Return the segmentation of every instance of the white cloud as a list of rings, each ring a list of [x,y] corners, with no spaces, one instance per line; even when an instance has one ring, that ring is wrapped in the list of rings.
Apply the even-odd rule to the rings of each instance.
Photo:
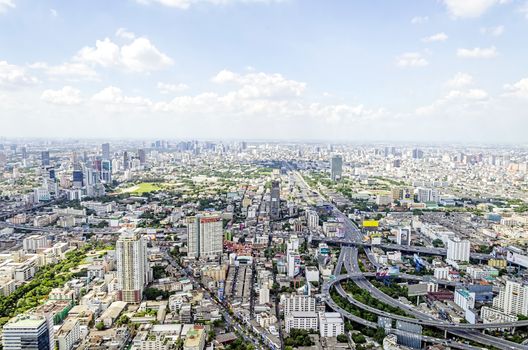
[[[102,104],[118,106],[128,106],[147,107],[153,104],[149,99],[139,96],[132,97],[124,95],[121,89],[113,86],[108,86],[102,90],[92,96],[91,101]]]
[[[445,41],[449,38],[448,37],[445,33],[441,32],[422,39],[422,41],[427,43],[434,42],[440,42]]]
[[[53,80],[64,79],[69,81],[90,80],[92,81],[99,80],[97,72],[91,67],[83,63],[77,62],[67,62],[59,65],[51,66],[44,62],[37,62],[28,66],[33,69],[43,70],[45,74],[49,76],[49,78]]]
[[[187,85],[182,83],[176,84],[172,84],[160,82],[157,82],[157,87],[161,94],[178,93],[186,90],[190,87]]]
[[[184,10],[188,9],[192,6],[198,4],[224,5],[229,5],[237,3],[247,4],[250,3],[264,3],[264,4],[284,2],[286,0],[136,0],[136,2],[142,4],[146,5],[153,4],[159,4],[168,7],[176,8]]]
[[[509,0],[443,0],[449,12],[453,17],[466,18],[474,18],[479,17],[482,15],[492,7],[498,4],[502,4],[507,2]]]
[[[443,97],[435,101],[430,105],[417,108],[415,112],[418,115],[430,115],[442,111],[454,110],[463,111],[467,111],[474,107],[486,102],[490,98],[487,92],[481,89],[469,89],[467,90],[451,90]]]
[[[82,101],[79,90],[70,86],[65,86],[59,90],[49,90],[51,89],[46,90],[42,93],[41,98],[44,101],[52,104],[65,105],[79,105]]]
[[[253,73],[241,74],[235,73],[228,70],[223,70],[211,79],[212,81],[219,84],[228,83],[234,83],[240,85],[240,89],[233,93],[238,98],[243,98],[247,99],[254,98],[278,98],[297,97],[302,95],[306,87],[306,83],[286,79],[280,74]]]
[[[421,24],[425,23],[429,21],[429,17],[427,16],[416,16],[411,19],[411,23],[414,24]]]
[[[472,84],[473,82],[473,78],[470,74],[458,72],[453,78],[449,80],[446,84],[449,87],[455,88],[459,88],[467,86]]]
[[[120,28],[116,31],[115,36],[117,37],[129,40],[133,40],[136,37],[134,33],[126,30],[126,28]]]
[[[404,68],[409,67],[423,67],[428,65],[429,63],[425,57],[420,53],[416,52],[407,52],[409,53],[404,53],[399,56],[396,58],[396,62],[397,66]]]
[[[470,89],[465,91],[459,90],[453,90],[448,93],[445,98],[448,100],[456,99],[477,100],[483,100],[488,98],[488,93],[485,91],[481,89]]]
[[[50,9],[50,13],[52,17],[58,17],[58,11],[55,9]]]
[[[477,48],[469,49],[461,48],[457,50],[457,56],[464,58],[492,58],[497,56],[497,51],[495,47],[486,48],[482,48],[476,47]]]
[[[165,54],[161,52],[145,37],[140,37],[127,44],[120,47],[108,38],[102,40],[96,40],[96,47],[83,47],[77,54],[74,59],[75,61],[98,65],[105,67],[117,67],[136,72],[146,72],[163,69],[173,64],[173,60]]]
[[[35,84],[39,82],[37,78],[34,77],[27,73],[25,68],[10,64],[5,61],[0,61],[0,87],[11,87],[26,86]]]
[[[489,27],[484,27],[480,29],[481,33],[495,37],[499,37],[500,36],[504,33],[505,27],[502,25],[497,25],[499,26]]]
[[[509,84],[505,85],[506,95],[524,98],[528,98],[528,78],[524,78],[513,84]]]
[[[16,6],[13,0],[0,0],[0,14],[4,13],[11,9],[16,7]]]

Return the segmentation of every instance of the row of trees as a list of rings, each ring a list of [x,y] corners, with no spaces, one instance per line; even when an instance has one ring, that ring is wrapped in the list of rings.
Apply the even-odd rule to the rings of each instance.
[[[16,289],[14,292],[7,296],[0,297],[0,325],[4,324],[12,317],[18,314],[22,313],[43,303],[52,289],[62,286],[67,281],[71,279],[73,275],[70,271],[79,265],[81,261],[85,258],[86,254],[92,247],[91,245],[86,245],[81,248],[68,253],[65,259],[56,264],[43,266],[36,274],[32,280]]]

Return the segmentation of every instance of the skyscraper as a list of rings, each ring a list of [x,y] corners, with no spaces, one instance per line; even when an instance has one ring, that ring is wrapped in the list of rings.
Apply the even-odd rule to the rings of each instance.
[[[144,149],[138,149],[138,156],[140,163],[140,165],[144,165],[146,161],[146,154]]]
[[[222,218],[218,215],[198,215],[196,216],[187,218],[188,250],[188,257],[195,258],[211,258],[222,254],[223,248],[223,225]]]
[[[105,160],[110,160],[110,144],[108,143],[103,143],[102,146],[102,159]]]
[[[117,266],[118,296],[119,300],[131,303],[137,303],[141,301],[144,288],[152,279],[152,272],[147,257],[147,242],[145,238],[136,233],[127,233],[120,234],[120,236],[116,243]]]
[[[280,186],[279,181],[273,181],[271,186],[270,197],[270,217],[272,220],[276,220],[280,218]]]
[[[50,165],[50,156],[49,151],[46,150],[41,152],[41,164],[44,168],[45,167]]]
[[[112,182],[112,165],[111,161],[107,159],[103,159],[101,162],[101,180],[106,183],[108,184]]]
[[[128,170],[129,168],[129,158],[128,153],[129,152],[125,151],[123,153],[123,168],[124,170]]]
[[[336,181],[341,178],[342,174],[342,157],[339,155],[337,155],[332,157],[331,162],[331,180]]]

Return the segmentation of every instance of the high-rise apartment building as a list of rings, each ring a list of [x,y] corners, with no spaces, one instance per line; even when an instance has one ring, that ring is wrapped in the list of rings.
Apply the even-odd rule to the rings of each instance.
[[[528,316],[528,285],[523,284],[519,282],[508,280],[505,285],[499,292],[498,296],[493,299],[493,306],[506,314],[515,316],[520,315]]]
[[[447,245],[447,259],[454,261],[469,261],[470,257],[470,242],[466,240],[461,240],[457,237],[448,239]]]
[[[116,243],[117,266],[118,296],[119,300],[131,303],[137,303],[141,301],[144,288],[152,279],[152,273],[147,256],[147,240],[142,236],[136,233],[131,233],[127,232],[120,235]]]
[[[342,175],[342,158],[340,155],[336,155],[331,158],[331,180],[336,181],[340,179]]]
[[[222,254],[223,248],[223,222],[221,216],[217,215],[195,215],[197,216],[187,218],[187,228],[188,240],[187,244],[188,248],[188,257],[195,258],[211,258]]]

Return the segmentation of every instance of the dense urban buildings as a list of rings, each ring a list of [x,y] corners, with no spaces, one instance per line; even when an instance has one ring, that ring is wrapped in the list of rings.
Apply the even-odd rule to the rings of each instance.
[[[203,349],[211,345],[228,347],[240,337],[257,349],[318,346],[324,349],[370,346],[440,347],[450,343],[463,347],[466,341],[521,350],[528,316],[527,258],[524,242],[528,229],[526,188],[528,151],[513,148],[506,163],[503,149],[454,149],[421,146],[419,154],[413,146],[274,144],[262,142],[194,142],[158,140],[148,146],[132,141],[112,141],[110,159],[103,159],[108,142],[77,144],[55,142],[49,165],[42,166],[42,144],[25,141],[26,159],[19,153],[5,151],[15,141],[3,141],[6,158],[1,179],[2,199],[0,203],[0,304],[4,319],[2,337],[5,349],[47,348],[72,349],[132,348],[137,350],[161,346]],[[400,159],[399,167],[394,167],[394,156]],[[477,331],[488,327],[485,335]]]

